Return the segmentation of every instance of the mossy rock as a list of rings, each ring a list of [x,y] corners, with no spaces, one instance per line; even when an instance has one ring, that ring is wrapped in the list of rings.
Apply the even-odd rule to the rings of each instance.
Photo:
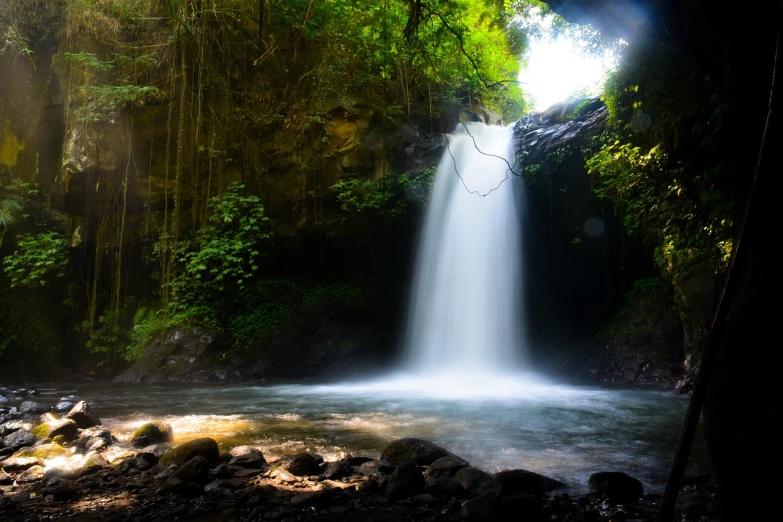
[[[61,445],[66,442],[68,442],[66,438],[62,435],[58,435],[52,438],[52,443],[55,444]]]
[[[24,448],[13,455],[17,457],[36,458],[44,460],[60,457],[68,457],[72,454],[67,449],[57,444],[51,443],[53,444],[44,444],[37,446]]]
[[[68,440],[75,440],[78,436],[78,429],[76,424],[73,420],[67,419],[63,419],[59,420],[54,420],[40,425],[34,429],[31,433],[39,439],[53,439],[54,437],[61,436]]]
[[[182,465],[197,456],[201,456],[207,459],[212,467],[217,466],[220,461],[220,452],[216,441],[210,438],[199,438],[184,443],[168,451],[162,455],[159,462],[160,466],[165,467],[174,464]]]
[[[160,443],[168,443],[172,442],[173,436],[173,432],[170,425],[163,425],[155,423],[146,423],[135,430],[131,438],[131,444],[135,447],[143,447]]]

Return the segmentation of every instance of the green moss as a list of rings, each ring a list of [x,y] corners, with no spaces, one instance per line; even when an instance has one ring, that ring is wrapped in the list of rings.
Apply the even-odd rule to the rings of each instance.
[[[61,445],[65,442],[67,442],[66,437],[62,435],[58,435],[52,438],[52,443]]]
[[[199,438],[184,443],[168,451],[161,456],[159,464],[164,467],[172,464],[176,464],[180,465],[185,463],[197,456],[202,456],[206,458],[213,467],[219,464],[220,452],[216,441],[210,438]]]
[[[48,437],[49,430],[49,426],[46,424],[42,424],[33,429],[31,433],[36,436],[37,439],[43,439]]]
[[[164,425],[153,423],[146,423],[134,431],[131,440],[132,446],[140,447],[163,442],[171,442],[173,435],[170,425]]]
[[[18,457],[29,457],[38,458],[44,460],[60,457],[66,457],[72,455],[69,451],[58,444],[52,443],[23,449],[14,455]]]

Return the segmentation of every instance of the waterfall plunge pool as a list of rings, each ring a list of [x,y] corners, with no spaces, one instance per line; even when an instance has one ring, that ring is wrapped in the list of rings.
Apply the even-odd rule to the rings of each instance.
[[[688,401],[669,394],[644,390],[560,385],[529,376],[467,376],[445,375],[434,378],[399,375],[380,380],[348,383],[255,385],[202,384],[142,384],[131,386],[113,384],[47,385],[37,387],[43,401],[54,403],[59,397],[70,394],[82,395],[94,404],[94,411],[120,440],[128,440],[134,429],[146,421],[160,421],[172,424],[176,443],[203,436],[214,437],[224,449],[243,444],[257,445],[268,458],[305,451],[317,453],[329,460],[338,459],[341,452],[376,457],[387,443],[402,436],[429,439],[486,471],[523,468],[565,481],[574,492],[586,491],[589,474],[598,471],[623,471],[642,480],[647,492],[662,491]],[[707,471],[703,440],[699,439],[694,449],[690,474]]]

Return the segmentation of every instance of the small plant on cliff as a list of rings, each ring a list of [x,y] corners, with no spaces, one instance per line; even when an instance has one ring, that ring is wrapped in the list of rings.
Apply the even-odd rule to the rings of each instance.
[[[197,238],[178,253],[178,260],[182,267],[182,273],[174,283],[174,301],[172,305],[178,313],[194,319],[213,321],[222,316],[226,309],[230,309],[238,292],[244,291],[252,279],[256,277],[266,240],[271,236],[265,223],[269,220],[264,214],[264,207],[257,196],[243,194],[245,186],[240,183],[232,183],[226,192],[210,199],[211,212],[207,224],[199,230]]]
[[[36,235],[28,234],[20,234],[17,238],[17,247],[13,254],[9,255],[3,260],[4,270],[10,277],[12,287],[38,287],[45,286],[51,282],[52,278],[59,278],[64,276],[67,263],[67,241],[59,232],[44,232]]]

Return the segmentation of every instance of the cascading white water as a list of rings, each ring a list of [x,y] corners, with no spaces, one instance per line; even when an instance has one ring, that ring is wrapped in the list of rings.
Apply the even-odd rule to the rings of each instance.
[[[438,167],[421,237],[405,338],[408,371],[436,375],[461,374],[499,376],[524,370],[525,350],[520,278],[520,225],[513,190],[513,175],[509,168],[513,166],[512,127],[488,126],[480,122],[459,126],[448,138],[448,147]]]

